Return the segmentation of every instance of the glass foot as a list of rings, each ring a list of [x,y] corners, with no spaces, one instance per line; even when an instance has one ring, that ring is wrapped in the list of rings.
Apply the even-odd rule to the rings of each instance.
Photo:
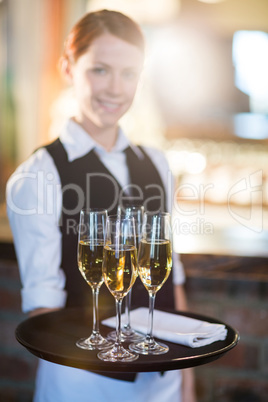
[[[141,341],[145,339],[144,335],[140,334],[135,331],[131,329],[123,329],[121,333],[121,342],[136,341]],[[107,338],[113,341],[117,340],[116,339],[116,331],[111,331],[113,332],[108,333]]]
[[[163,343],[159,343],[153,340],[154,341],[147,341],[146,339],[143,341],[135,343],[131,343],[129,346],[129,349],[134,352],[137,353],[145,355],[158,355],[167,353],[169,351],[169,347]]]
[[[114,345],[113,348],[112,348],[108,350],[104,350],[98,353],[97,356],[100,360],[114,362],[131,362],[137,360],[139,356],[135,353],[132,353],[128,350],[127,350],[120,345]]]
[[[94,350],[99,349],[97,350],[106,349],[112,347],[113,343],[108,340],[99,334],[96,335],[91,335],[90,337],[86,338],[82,338],[76,342],[76,346],[78,346],[80,348],[88,350]]]

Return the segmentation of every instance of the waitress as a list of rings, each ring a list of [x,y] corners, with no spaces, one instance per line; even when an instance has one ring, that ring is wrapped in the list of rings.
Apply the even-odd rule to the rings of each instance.
[[[64,53],[60,60],[62,72],[73,87],[78,107],[75,115],[65,123],[56,141],[39,149],[17,168],[7,183],[7,208],[19,265],[22,284],[22,310],[31,316],[70,306],[90,306],[90,292],[77,267],[76,256],[78,219],[80,210],[84,207],[106,208],[110,214],[115,212],[119,204],[126,200],[142,202],[149,211],[167,210],[173,199],[167,187],[170,173],[164,154],[155,149],[134,146],[128,139],[118,125],[118,121],[128,110],[133,102],[144,60],[144,38],[138,25],[128,17],[116,11],[102,10],[86,14],[71,30],[65,42]],[[194,402],[192,371],[184,370],[183,381],[181,371],[171,371],[163,373],[141,373],[131,376],[124,375],[114,378],[40,360],[37,373],[34,402],[84,402],[143,401]],[[186,304],[183,286],[185,278],[183,268],[177,256],[173,254],[173,274],[159,293],[157,300],[160,306],[186,310]],[[133,291],[133,306],[148,306],[148,295],[143,286],[138,284]],[[100,304],[108,305],[114,302],[102,287]]]

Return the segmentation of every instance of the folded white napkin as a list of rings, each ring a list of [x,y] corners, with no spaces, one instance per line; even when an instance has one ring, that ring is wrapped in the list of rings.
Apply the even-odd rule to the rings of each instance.
[[[204,346],[220,340],[224,340],[227,335],[227,328],[222,324],[216,324],[175,314],[165,312],[157,310],[154,310],[153,323],[153,336],[168,341],[180,344],[194,348]],[[133,329],[144,334],[147,332],[148,313],[148,308],[139,308],[131,311],[131,325]],[[102,324],[112,327],[116,326],[116,317],[111,317],[102,321]],[[122,322],[127,321],[124,313],[122,316]]]

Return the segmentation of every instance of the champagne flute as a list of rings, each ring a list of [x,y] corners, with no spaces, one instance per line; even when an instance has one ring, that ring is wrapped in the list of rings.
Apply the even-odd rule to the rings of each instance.
[[[119,215],[107,217],[107,221],[103,261],[103,273],[105,284],[115,299],[116,305],[116,339],[112,348],[107,350],[100,351],[97,356],[102,360],[116,362],[129,362],[137,359],[138,355],[127,350],[121,345],[121,317],[122,301],[132,287],[138,275],[137,264],[137,251],[136,246],[135,223],[134,218],[128,218],[122,219]]]
[[[142,238],[140,244],[138,259],[139,273],[141,280],[149,294],[149,312],[148,329],[146,337],[143,341],[138,342],[134,342],[129,345],[129,349],[137,353],[148,355],[155,355],[167,353],[169,349],[167,345],[155,341],[153,337],[153,315],[156,293],[163,285],[167,279],[171,271],[172,266],[171,221],[169,213],[159,213],[155,215],[151,215],[145,212],[142,231]]]
[[[118,206],[118,215],[121,217],[133,217],[135,221],[136,239],[136,245],[138,250],[141,237],[141,230],[143,218],[144,210],[144,206],[137,204],[128,204],[125,206]],[[125,298],[125,313],[127,321],[122,329],[121,336],[121,341],[129,341],[140,340],[144,338],[144,336],[139,334],[131,327],[130,312],[131,308],[131,304],[132,288],[131,288]],[[106,336],[110,339],[115,340],[116,336],[116,331],[112,331]]]
[[[91,335],[87,338],[82,338],[76,342],[77,346],[83,349],[91,350],[107,348],[113,345],[99,333],[98,298],[100,288],[103,282],[102,266],[105,228],[107,216],[107,211],[104,209],[83,209],[80,213],[80,220],[78,240],[78,267],[81,274],[85,280],[90,286],[92,290],[93,306],[93,329]]]

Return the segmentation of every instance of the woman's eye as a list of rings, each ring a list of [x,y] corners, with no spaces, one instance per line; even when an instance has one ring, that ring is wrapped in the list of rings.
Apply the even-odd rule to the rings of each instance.
[[[135,71],[129,70],[130,71],[125,71],[124,73],[124,77],[127,79],[131,80],[136,78],[137,77],[137,73]]]
[[[93,71],[95,74],[102,75],[106,74],[106,69],[102,67],[97,67],[93,68]]]

